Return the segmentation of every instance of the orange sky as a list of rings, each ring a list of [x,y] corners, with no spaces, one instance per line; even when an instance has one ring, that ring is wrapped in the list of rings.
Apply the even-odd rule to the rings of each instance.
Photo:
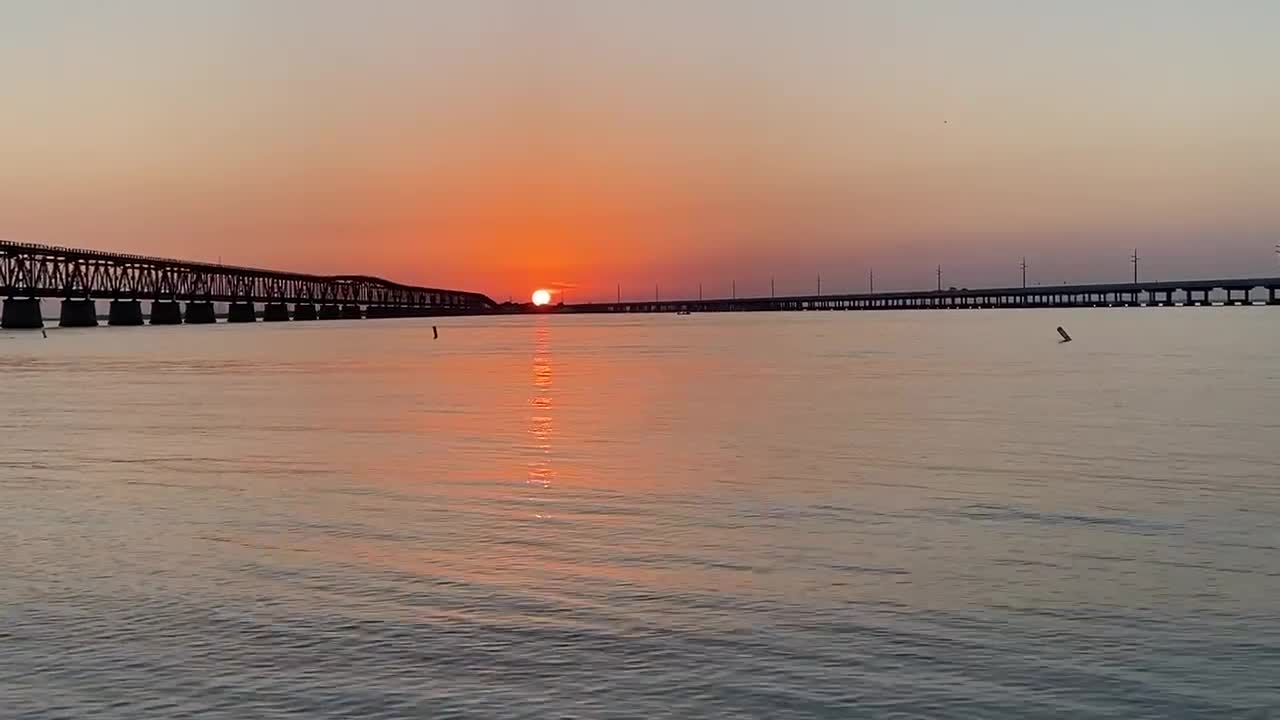
[[[1270,36],[1280,9],[1266,2],[1073,3],[1062,7],[988,0],[953,7],[929,2],[685,3],[485,2],[453,6],[388,0],[368,8],[340,2],[147,2],[118,6],[27,4],[0,27],[0,79],[10,111],[0,117],[0,237],[312,271],[373,273],[399,280],[525,297],[536,286],[569,285],[572,299],[607,299],[619,282],[629,296],[649,297],[658,282],[665,294],[726,293],[735,278],[741,294],[766,292],[772,275],[783,293],[812,290],[819,272],[828,290],[860,290],[872,265],[881,288],[930,286],[938,263],[957,286],[1012,283],[1026,254],[1034,283],[1124,278],[1130,249],[1140,245],[1148,276],[1275,273],[1280,224],[1280,100],[1274,78],[1280,52]]]

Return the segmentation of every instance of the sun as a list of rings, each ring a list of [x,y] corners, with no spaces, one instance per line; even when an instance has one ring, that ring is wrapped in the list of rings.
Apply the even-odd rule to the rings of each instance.
[[[543,306],[547,305],[551,302],[552,298],[550,291],[543,289],[537,289],[532,295],[532,301],[535,306]]]

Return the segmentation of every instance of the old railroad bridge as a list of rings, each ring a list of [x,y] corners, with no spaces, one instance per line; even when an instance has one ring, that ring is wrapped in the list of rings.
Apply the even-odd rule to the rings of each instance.
[[[4,292],[3,328],[38,328],[43,326],[40,298],[62,298],[60,324],[71,328],[97,325],[96,300],[110,300],[108,320],[111,325],[141,325],[144,321],[142,300],[150,301],[151,324],[215,323],[214,302],[226,302],[228,322],[255,322],[260,304],[263,321],[454,315],[488,312],[497,306],[487,297],[477,293],[404,285],[368,276],[322,276],[87,250],[0,241],[0,292]]]

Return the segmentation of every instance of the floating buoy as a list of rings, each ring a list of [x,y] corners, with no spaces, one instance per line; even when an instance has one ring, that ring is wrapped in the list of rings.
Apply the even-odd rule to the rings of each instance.
[[[1071,342],[1072,340],[1071,336],[1067,333],[1063,327],[1057,326],[1057,331],[1062,338],[1062,342]]]

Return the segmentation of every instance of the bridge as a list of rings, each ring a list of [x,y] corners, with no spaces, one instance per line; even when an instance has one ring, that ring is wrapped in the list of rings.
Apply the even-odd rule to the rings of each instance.
[[[1280,277],[1262,277],[1207,280],[1194,280],[974,289],[946,289],[942,290],[801,296],[667,300],[581,304],[558,306],[554,311],[580,313],[636,313],[840,310],[971,309],[1175,306],[1209,306],[1221,299],[1223,305],[1252,305],[1258,298],[1254,296],[1265,290],[1267,305],[1279,305]]]
[[[62,298],[60,325],[68,328],[98,325],[96,300],[110,300],[108,322],[112,325],[142,325],[144,320],[141,300],[150,301],[151,324],[215,323],[214,301],[227,303],[228,322],[255,322],[258,318],[257,303],[262,305],[261,318],[265,321],[407,317],[470,314],[492,311],[497,305],[483,294],[399,284],[374,277],[350,275],[324,276],[23,243],[0,242],[0,291],[5,298],[0,326],[7,328],[38,328],[43,326],[40,298]]]

